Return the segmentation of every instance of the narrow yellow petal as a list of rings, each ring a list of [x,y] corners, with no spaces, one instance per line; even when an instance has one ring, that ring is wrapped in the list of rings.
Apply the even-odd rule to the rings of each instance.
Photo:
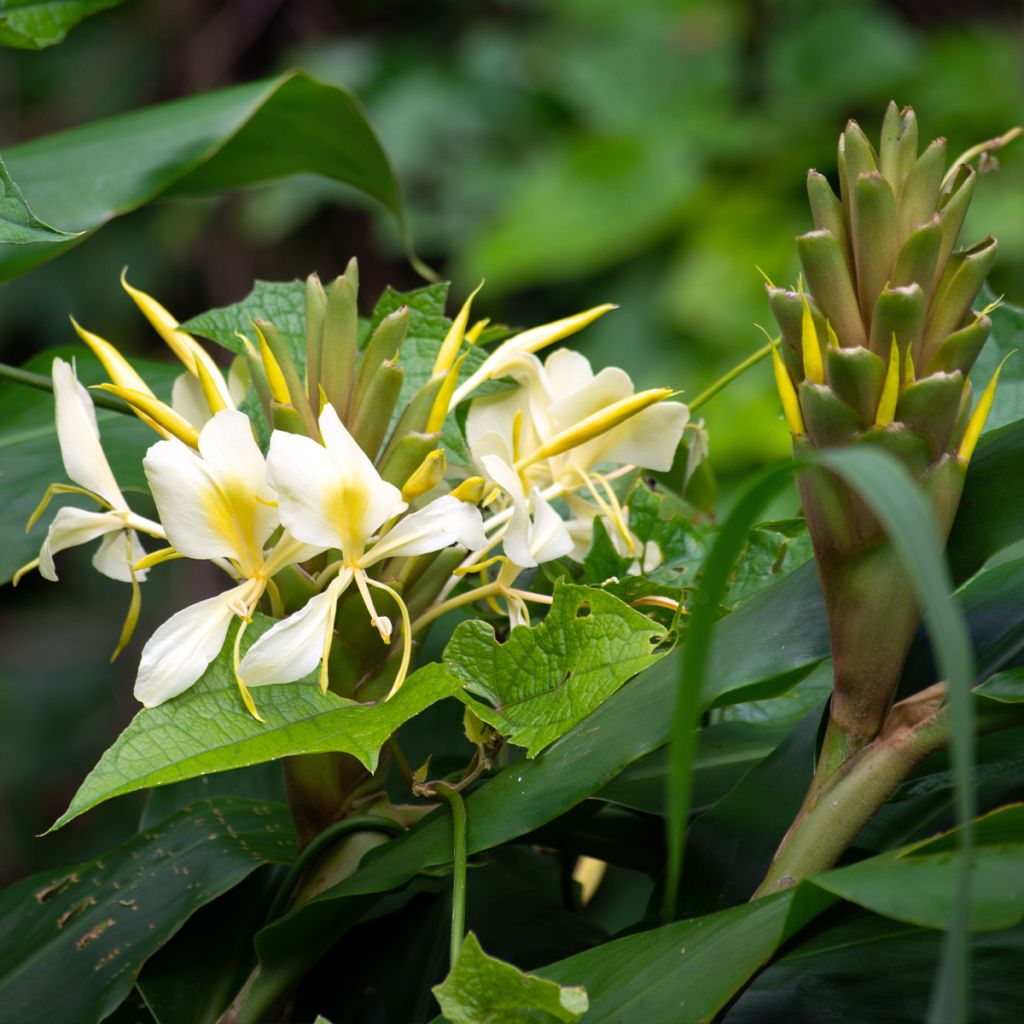
[[[555,435],[529,455],[516,461],[515,468],[519,472],[538,461],[564,453],[605,433],[650,406],[671,397],[674,393],[670,388],[656,388],[640,392],[613,403],[605,409],[589,416]]]
[[[801,339],[804,374],[805,379],[811,383],[820,384],[824,383],[824,375],[820,344],[807,298],[803,298],[803,305]]]
[[[875,425],[880,426],[887,426],[893,422],[900,389],[899,365],[900,361],[899,348],[893,335],[888,366],[885,379],[876,412]]]
[[[797,395],[791,379],[783,361],[778,351],[776,342],[772,340],[771,354],[774,376],[777,389],[791,433],[798,436],[804,434],[804,425]]]
[[[915,381],[916,375],[912,352],[908,349],[903,358],[903,376],[902,387],[906,388]]]
[[[958,457],[968,463],[972,456],[992,407],[998,381],[1002,369],[1006,362],[1017,351],[1015,350],[1006,355],[1000,363],[981,396],[969,420],[965,433],[958,450]]]
[[[197,360],[196,366],[198,379],[204,396],[212,414],[217,413],[228,408],[223,392],[204,361]]]
[[[152,396],[126,388],[111,384],[101,384],[94,387],[113,394],[127,402],[135,411],[153,420],[162,433],[174,436],[193,448],[197,448],[199,433],[191,424],[171,408]]]
[[[448,332],[438,352],[432,371],[433,375],[448,372],[456,358],[463,341],[467,326],[472,302],[483,286],[483,280],[469,296],[454,319]]]
[[[462,353],[447,372],[444,380],[435,398],[428,421],[426,429],[426,433],[437,433],[441,430],[452,403],[452,397],[457,385],[459,374],[467,353]]]
[[[428,453],[421,464],[413,473],[402,487],[401,492],[403,501],[410,502],[434,488],[443,478],[446,468],[446,459],[444,449],[438,448]]]
[[[272,396],[275,401],[283,405],[290,405],[291,399],[283,373],[277,361],[259,328],[256,328],[259,343],[260,355],[271,391]]]
[[[830,348],[838,348],[840,347],[838,338],[836,333],[830,322],[826,320],[827,343]]]
[[[127,267],[121,273],[121,282],[123,287],[149,322],[187,369],[192,373],[196,373],[195,341],[191,336],[178,330],[178,322],[168,310],[148,294],[130,285],[126,279]]]
[[[471,347],[475,345],[484,331],[490,323],[490,318],[484,318],[475,322],[471,328],[467,332],[464,339],[467,345]]]
[[[153,394],[150,388],[115,346],[99,336],[83,328],[74,318],[70,316],[70,320],[79,337],[92,351],[100,361],[113,383],[144,393]]]
[[[183,557],[174,547],[168,546],[149,553],[146,556],[134,563],[133,569],[136,571],[142,571],[167,561]]]

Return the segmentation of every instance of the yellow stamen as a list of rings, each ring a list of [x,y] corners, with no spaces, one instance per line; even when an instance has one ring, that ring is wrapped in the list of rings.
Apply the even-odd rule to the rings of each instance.
[[[136,567],[131,564],[132,548],[132,534],[125,530],[124,535],[131,575],[131,582],[132,592],[128,611],[124,621],[117,645],[110,659],[111,663],[115,661],[130,641],[137,625],[141,607],[141,588],[136,573]]]
[[[133,570],[138,571],[145,570],[168,561],[183,557],[174,547],[170,546],[148,553],[133,565]]]
[[[899,349],[894,335],[892,341],[887,371],[876,413],[875,422],[876,426],[887,426],[893,422],[899,393],[899,366],[900,358]]]
[[[458,576],[462,576],[477,573],[483,574],[488,567],[499,563],[503,565],[508,561],[507,557],[503,555],[495,555],[481,562],[470,565],[460,566],[453,570],[453,575]]]
[[[164,403],[150,395],[111,384],[99,384],[96,388],[113,394],[127,402],[132,408],[143,413],[155,421],[162,430],[176,437],[193,448],[197,448],[199,433],[190,423]]]
[[[992,406],[1000,373],[1007,360],[1017,352],[1014,350],[1007,354],[1000,363],[981,396],[970,418],[963,438],[957,453],[959,458],[965,462],[969,462],[977,444]]]
[[[240,647],[243,635],[251,621],[251,617],[242,618],[236,632],[233,645],[233,670],[236,683],[239,689],[241,698],[248,712],[258,722],[265,723],[265,719],[257,711],[251,692],[244,682],[239,672],[240,662]]]
[[[584,479],[592,495],[610,520],[626,545],[627,555],[631,556],[635,554],[636,546],[632,535],[627,526],[624,511],[610,485],[601,475],[596,473],[588,474],[581,472],[580,474]],[[593,484],[593,478],[601,484],[606,497],[606,501],[602,501]]]
[[[411,659],[412,647],[412,630],[407,606],[398,592],[391,587],[379,581],[374,580],[367,577],[366,581],[369,585],[382,590],[389,594],[397,604],[402,621],[402,629],[403,651],[399,669],[394,682],[385,700],[390,699],[401,687],[405,680]]]
[[[446,468],[446,459],[444,449],[438,448],[428,453],[421,464],[413,473],[402,487],[401,492],[403,501],[409,502],[433,489],[443,478]]]
[[[377,629],[382,641],[386,644],[391,644],[391,623],[387,617],[379,615],[375,607],[367,585],[376,582],[369,579],[364,570],[358,569],[354,571],[354,579],[365,606],[370,615],[371,625]]]
[[[806,297],[802,297],[803,311],[802,315],[801,344],[805,379],[814,384],[823,384],[824,376],[820,345],[812,314]]]
[[[83,495],[95,501],[104,508],[111,510],[112,506],[105,500],[87,489],[74,485],[55,483],[48,486],[41,500],[27,522],[25,529],[26,533],[30,532],[32,528],[47,508],[54,495],[68,493],[74,493]]]
[[[39,558],[36,558],[31,561],[17,570],[12,578],[11,583],[12,587],[16,587],[23,576],[29,572],[39,567]]]
[[[514,468],[519,472],[538,461],[556,456],[598,437],[649,407],[672,396],[674,392],[668,388],[654,388],[627,397],[613,403],[602,411],[592,414],[573,426],[555,435],[529,455],[516,461]]]
[[[447,373],[452,367],[464,339],[472,302],[483,286],[482,280],[479,286],[470,294],[453,321],[449,330],[438,352],[433,368],[432,375]]]

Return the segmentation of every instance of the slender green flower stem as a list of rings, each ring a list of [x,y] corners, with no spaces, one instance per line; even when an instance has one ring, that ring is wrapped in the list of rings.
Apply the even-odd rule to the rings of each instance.
[[[355,832],[364,831],[381,831],[396,835],[400,834],[406,830],[401,824],[391,819],[380,816],[366,815],[344,819],[325,829],[305,847],[289,871],[275,895],[266,917],[267,924],[281,916],[296,885],[315,858],[337,839]]]
[[[53,393],[53,385],[50,377],[0,363],[0,377],[35,388],[49,393]],[[125,414],[133,414],[131,409],[126,403],[102,393],[91,389],[90,394],[94,405]]]
[[[453,860],[453,881],[450,946],[450,967],[454,967],[459,955],[465,932],[465,912],[467,859],[466,814],[464,801],[456,788],[439,782],[434,788],[436,795],[447,801],[452,810]]]
[[[743,361],[720,378],[687,404],[690,411],[694,411],[707,402],[747,370],[768,356],[771,351],[771,344],[767,344]]]

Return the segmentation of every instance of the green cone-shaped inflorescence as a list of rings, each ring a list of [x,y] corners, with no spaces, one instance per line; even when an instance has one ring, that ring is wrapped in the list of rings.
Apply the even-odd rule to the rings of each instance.
[[[941,529],[948,533],[961,493],[965,471],[991,397],[986,392],[974,413],[968,374],[990,331],[990,317],[971,308],[995,257],[997,244],[992,236],[965,248],[955,247],[975,185],[975,171],[964,161],[947,168],[946,142],[939,138],[918,152],[918,129],[914,110],[889,104],[877,150],[853,120],[839,138],[839,195],[820,172],[810,171],[807,186],[816,229],[796,239],[804,277],[796,291],[768,286],[768,296],[783,344],[774,352],[775,376],[797,451],[850,444],[879,445],[898,457],[931,497]],[[831,715],[833,757],[840,760],[875,737],[887,713],[919,616],[910,585],[875,518],[849,488],[824,470],[804,472],[799,481],[804,511],[812,537],[830,625],[834,663],[834,688]]]

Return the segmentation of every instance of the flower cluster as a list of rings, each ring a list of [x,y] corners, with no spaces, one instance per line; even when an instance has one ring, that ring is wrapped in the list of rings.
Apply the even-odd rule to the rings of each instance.
[[[313,275],[306,288],[306,362],[301,369],[273,325],[259,320],[227,376],[163,306],[122,279],[123,286],[184,367],[166,405],[113,345],[71,321],[111,378],[98,388],[115,396],[160,436],[142,460],[158,518],[139,515],[128,506],[102,447],[92,399],[67,362],[55,358],[52,371],[59,445],[70,484],[52,484],[32,520],[39,518],[54,493],[77,493],[94,501],[100,512],[64,506],[52,522],[37,559],[24,568],[56,581],[54,554],[101,537],[93,562],[99,572],[132,585],[132,601],[115,656],[129,640],[139,615],[140,585],[155,566],[178,557],[210,561],[231,578],[227,590],[176,612],[146,641],[139,664],[134,694],[147,707],[157,706],[193,686],[224,646],[236,618],[232,663],[242,701],[259,718],[250,690],[263,685],[297,681],[317,671],[322,690],[332,686],[330,652],[338,631],[358,630],[346,594],[356,594],[380,642],[402,641],[383,669],[389,697],[407,677],[416,634],[446,609],[484,599],[503,602],[512,624],[528,622],[527,601],[550,602],[550,597],[516,587],[519,575],[541,563],[586,552],[596,518],[601,517],[623,553],[642,557],[612,480],[640,466],[668,470],[687,421],[687,409],[662,388],[637,393],[625,372],[608,368],[596,374],[581,354],[560,348],[542,362],[534,353],[577,331],[613,307],[606,306],[507,337],[460,383],[460,370],[487,323],[469,326],[470,296],[438,350],[431,378],[401,409],[397,408],[402,375],[399,353],[409,319],[405,308],[384,319],[360,347],[355,306],[358,279],[355,264],[325,290]],[[466,437],[472,461],[453,488],[440,435],[447,418],[467,399]],[[242,638],[258,607],[278,620],[242,653]],[[250,386],[271,432],[264,454],[255,418],[241,409]],[[508,385],[473,399],[475,389],[490,379]],[[459,589],[468,572],[481,573],[482,586]],[[140,534],[163,543],[147,554]]]

